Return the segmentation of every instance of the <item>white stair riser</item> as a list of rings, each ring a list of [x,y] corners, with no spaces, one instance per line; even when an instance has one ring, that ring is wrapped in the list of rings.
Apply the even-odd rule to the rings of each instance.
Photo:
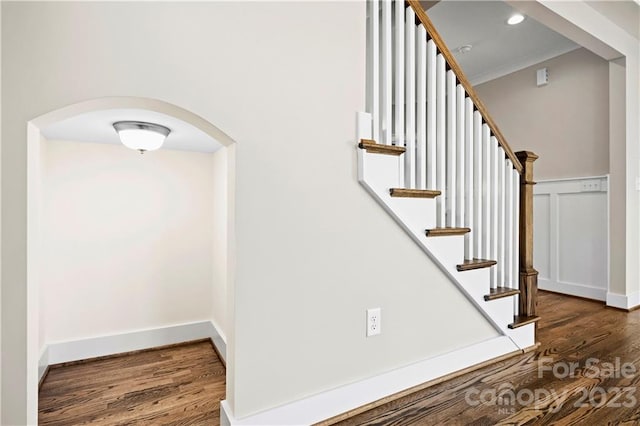
[[[526,348],[531,346],[535,344],[535,323],[533,323],[514,329],[510,329],[508,334],[511,339],[521,348]]]
[[[391,208],[402,218],[406,226],[413,232],[417,234],[424,234],[425,230],[434,227],[436,223],[435,207],[436,199],[407,198],[393,197],[389,196],[386,200]]]
[[[374,154],[368,153],[360,148],[359,153],[362,157],[364,167],[362,173],[364,181],[378,192],[388,192],[390,188],[395,188],[400,187],[399,180],[399,173],[398,173],[401,156],[397,156],[380,154]]]
[[[437,258],[438,262],[451,274],[459,274],[455,266],[464,262],[464,237],[461,235],[456,235],[454,236],[449,236],[427,237],[424,238],[424,245],[433,257]]]

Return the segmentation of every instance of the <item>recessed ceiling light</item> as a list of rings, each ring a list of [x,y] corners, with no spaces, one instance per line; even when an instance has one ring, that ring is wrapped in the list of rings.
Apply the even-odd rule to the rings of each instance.
[[[516,13],[517,14],[513,14],[507,21],[508,24],[511,25],[516,25],[522,22],[525,18],[522,14]]]
[[[467,45],[463,45],[455,49],[458,53],[464,54],[469,52],[472,48],[472,45],[468,44]]]

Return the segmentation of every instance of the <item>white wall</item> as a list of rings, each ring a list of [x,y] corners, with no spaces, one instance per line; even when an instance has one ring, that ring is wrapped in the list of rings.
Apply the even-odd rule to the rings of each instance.
[[[79,142],[49,141],[46,145],[43,185],[41,280],[46,343],[70,341],[211,319],[212,311],[211,284],[212,280],[213,170],[210,154],[162,150],[141,155],[122,146]]]
[[[534,264],[539,273],[538,288],[582,297],[605,301],[608,289],[609,276],[608,271],[608,179],[604,177],[586,177],[579,179],[554,180],[540,181],[534,188]]]
[[[1,194],[2,182],[2,173],[1,148],[0,150],[0,422],[2,419],[2,386],[2,350],[2,327],[1,327],[3,315],[2,310],[2,266],[2,225],[1,227],[2,219],[1,220],[2,212],[2,198]],[[0,100],[2,100],[2,56],[1,52],[2,40],[2,7],[0,3]],[[0,148],[2,145],[2,102],[0,101]]]
[[[212,236],[213,240],[212,261],[212,320],[222,337],[226,342],[227,316],[227,287],[229,276],[228,266],[229,258],[228,252],[229,192],[229,179],[228,148],[222,148],[211,155],[213,177],[212,178]]]
[[[35,126],[29,124],[27,129],[28,137],[27,147],[28,153],[28,168],[30,175],[28,182],[27,217],[29,228],[27,235],[27,256],[35,264],[39,264],[40,259],[41,233],[41,217],[43,201],[42,183],[44,174],[43,159],[46,154],[46,146],[43,139]],[[27,298],[27,319],[26,323],[28,336],[26,348],[26,357],[28,365],[32,367],[26,370],[27,383],[34,384],[38,383],[40,367],[39,360],[41,353],[41,349],[39,345],[41,324],[41,319],[38,314],[40,305],[39,286],[40,269],[34,267],[27,270],[26,294]],[[37,410],[37,400],[30,397],[27,401],[27,410],[30,414]]]
[[[221,128],[238,142],[235,148],[235,241],[235,279],[230,278],[230,313],[233,323],[227,327],[228,359],[228,397],[235,414],[240,417],[488,339],[497,333],[356,181],[355,112],[365,110],[365,2],[320,2],[127,2],[2,3],[3,14],[2,171],[2,277],[3,349],[3,424],[22,424],[26,418],[25,352],[26,212],[26,122],[47,112],[87,99],[119,95],[159,99],[186,108]],[[385,324],[382,336],[365,339],[365,308],[381,306]]]
[[[37,333],[38,337],[36,353],[29,349],[29,362],[33,361],[32,357],[37,354],[38,358],[38,381],[48,366],[48,353],[46,349],[46,339],[47,319],[44,313],[46,309],[46,300],[44,293],[43,281],[41,279],[43,271],[39,267],[42,257],[43,231],[42,227],[44,211],[44,181],[46,177],[46,166],[49,143],[40,133],[37,138],[35,137],[28,143],[30,151],[29,160],[32,161],[30,168],[33,172],[29,182],[29,186],[28,212],[31,216],[30,223],[33,232],[29,233],[28,257],[33,260],[35,266],[28,271],[28,278],[32,284],[28,286],[28,291],[35,289],[34,297],[28,297],[28,303],[32,304],[28,311],[35,311],[36,315],[30,315],[29,320],[37,323]],[[33,135],[38,133],[34,126],[29,126],[29,132]],[[37,343],[29,340],[29,346]],[[28,329],[33,330],[32,325]]]
[[[608,62],[585,49],[581,48],[549,60],[477,86],[476,90],[508,141],[515,151],[526,150],[535,152],[539,157],[534,166],[535,179],[555,179],[560,178],[603,175],[609,173],[609,101]],[[549,84],[541,87],[536,87],[536,69],[547,67],[549,74]]]
[[[610,289],[611,293],[625,294],[626,282],[625,258],[626,254],[626,241],[627,237],[625,229],[626,192],[625,188],[626,170],[625,127],[626,127],[625,110],[626,87],[625,80],[625,58],[609,61],[609,103],[610,107],[609,116],[610,123],[609,130],[609,136],[610,154],[609,158],[610,180],[610,215],[609,219],[610,235]]]

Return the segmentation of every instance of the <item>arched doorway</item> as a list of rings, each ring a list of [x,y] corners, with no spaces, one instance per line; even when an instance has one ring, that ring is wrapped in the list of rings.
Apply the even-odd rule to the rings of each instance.
[[[37,423],[38,384],[48,364],[52,364],[141,349],[205,337],[210,337],[224,357],[226,350],[226,338],[231,332],[231,322],[226,308],[228,295],[232,290],[230,283],[233,273],[231,269],[233,256],[231,243],[234,237],[233,212],[235,161],[234,141],[222,131],[196,114],[166,102],[146,98],[114,97],[91,100],[64,107],[31,120],[28,124],[27,145],[27,236],[27,341],[28,417]],[[43,223],[43,160],[47,154],[42,150],[48,138],[99,143],[102,149],[115,141],[103,139],[113,138],[112,123],[121,119],[151,121],[173,129],[174,138],[167,138],[166,149],[183,149],[211,154],[215,172],[208,176],[214,180],[211,226],[216,235],[210,243],[216,245],[215,256],[208,260],[218,269],[209,277],[201,275],[191,281],[211,279],[211,292],[204,295],[201,281],[193,291],[193,300],[211,297],[211,319],[202,318],[209,305],[205,302],[200,308],[200,321],[192,321],[174,312],[158,322],[158,312],[166,308],[168,302],[176,300],[182,290],[190,291],[169,283],[175,293],[165,295],[164,301],[148,311],[147,319],[154,318],[158,327],[143,320],[132,325],[133,331],[97,329],[92,338],[86,330],[75,335],[56,336],[56,342],[49,342],[43,332],[42,285],[49,278],[42,271],[51,272],[44,267],[51,250],[43,241],[44,231],[51,228],[52,222]],[[162,222],[163,209],[180,202],[187,212],[186,199],[175,198],[168,192],[155,209],[158,223]],[[147,153],[143,160],[135,151],[122,151],[128,161],[153,160],[154,153]],[[179,256],[175,246],[163,251],[166,259]],[[78,294],[70,304],[80,304],[88,302]],[[189,221],[190,215],[172,214],[182,221]],[[203,175],[194,174],[189,182],[196,183]],[[126,200],[120,199],[120,208],[126,208]],[[193,191],[191,201],[202,192]],[[165,245],[174,235],[166,235]],[[190,172],[188,164],[182,174]],[[84,162],[83,157],[71,161]],[[192,235],[197,235],[199,230],[193,229]],[[103,323],[113,321],[109,319],[102,318]],[[148,287],[140,291],[151,293]],[[183,252],[191,241],[182,246]],[[123,306],[112,306],[117,311]],[[126,246],[133,245],[134,241],[129,241]],[[123,149],[112,144],[111,148]],[[159,285],[156,292],[163,292]],[[201,265],[207,261],[201,258]],[[151,216],[148,211],[141,213]],[[122,312],[112,314],[122,316]]]

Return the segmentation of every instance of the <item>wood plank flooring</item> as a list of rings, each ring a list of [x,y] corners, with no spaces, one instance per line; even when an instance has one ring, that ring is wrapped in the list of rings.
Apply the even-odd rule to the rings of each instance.
[[[535,351],[502,361],[380,406],[339,423],[345,425],[604,425],[612,424],[640,425],[640,310],[628,313],[604,307],[602,303],[540,292],[538,309],[542,318],[538,324],[538,336],[541,346]],[[219,402],[225,394],[225,370],[208,342],[51,369],[40,393],[40,425],[214,425],[219,423]]]
[[[212,425],[219,424],[219,401],[225,398],[225,369],[209,341],[149,351],[123,356],[52,368],[45,380],[39,394],[39,425],[45,425]]]
[[[339,423],[343,425],[515,425],[640,425],[640,310],[628,313],[605,307],[601,303],[544,292],[539,292],[538,312],[541,318],[538,324],[538,339],[542,344],[537,350],[491,365],[370,410]]]

